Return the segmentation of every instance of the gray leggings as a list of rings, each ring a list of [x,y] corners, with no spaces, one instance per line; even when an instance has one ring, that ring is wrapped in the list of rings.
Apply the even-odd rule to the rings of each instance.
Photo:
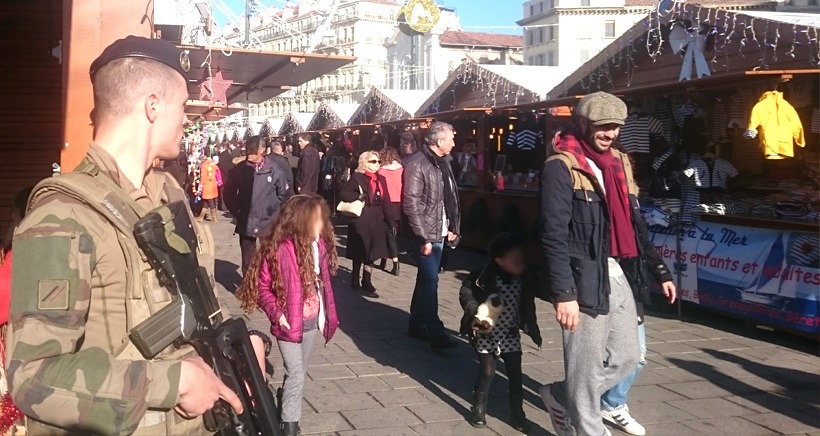
[[[638,343],[637,316],[633,293],[618,263],[610,258],[609,263],[611,293],[609,314],[594,317],[581,313],[579,325],[575,332],[563,330],[563,341],[566,379],[562,382],[555,384],[554,394],[558,400],[569,412],[573,426],[579,436],[603,436],[606,431],[601,419],[601,395],[621,381],[636,368],[640,354]]]
[[[277,341],[279,349],[284,361],[284,371],[285,375],[283,384],[282,409],[281,417],[283,422],[299,422],[301,417],[303,392],[309,360],[313,352],[317,335],[321,332],[317,328],[303,333],[303,343],[296,343]]]

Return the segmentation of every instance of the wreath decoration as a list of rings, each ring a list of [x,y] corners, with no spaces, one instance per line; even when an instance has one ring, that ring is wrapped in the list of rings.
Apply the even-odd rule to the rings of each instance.
[[[400,21],[406,24],[413,30],[420,33],[428,33],[438,23],[440,16],[440,11],[438,6],[434,0],[409,0],[399,11]]]

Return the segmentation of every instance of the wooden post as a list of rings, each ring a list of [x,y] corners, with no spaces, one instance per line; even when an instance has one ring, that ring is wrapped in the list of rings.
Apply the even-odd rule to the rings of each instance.
[[[92,129],[90,115],[93,108],[93,97],[89,71],[89,67],[103,49],[116,40],[131,35],[150,37],[152,32],[153,13],[154,7],[153,0],[130,0],[118,1],[96,0],[63,0],[63,31],[63,147],[61,153],[61,165],[64,172],[72,170],[83,158],[92,139]]]

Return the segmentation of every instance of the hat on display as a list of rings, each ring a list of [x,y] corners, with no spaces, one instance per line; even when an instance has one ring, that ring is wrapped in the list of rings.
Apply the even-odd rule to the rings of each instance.
[[[598,126],[610,124],[624,125],[628,114],[627,107],[623,100],[611,94],[603,92],[595,92],[584,97],[579,101],[576,110],[577,115],[587,119],[594,125]]]
[[[129,57],[149,59],[162,63],[177,71],[183,78],[187,79],[187,73],[190,68],[190,60],[186,51],[180,49],[170,42],[160,39],[152,39],[130,35],[111,43],[92,63],[90,67],[90,77],[94,76],[98,70],[113,60]]]

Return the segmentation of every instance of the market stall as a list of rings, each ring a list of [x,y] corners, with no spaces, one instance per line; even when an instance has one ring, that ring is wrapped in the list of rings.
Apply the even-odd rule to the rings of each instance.
[[[454,168],[459,188],[462,212],[462,240],[465,245],[484,249],[494,233],[507,230],[531,240],[534,235],[537,205],[534,200],[538,190],[537,173],[545,158],[545,141],[544,132],[548,131],[545,109],[496,110],[500,108],[534,103],[545,99],[549,88],[563,77],[557,67],[486,65],[464,62],[420,107],[415,116],[432,118],[450,123],[455,129]]]
[[[317,132],[342,128],[347,125],[350,118],[359,106],[356,104],[332,103],[326,103],[322,102],[317,108],[314,116],[305,128],[306,132]]]
[[[678,4],[664,14],[653,13],[549,93],[558,97],[604,90],[622,96],[629,105],[629,116],[621,131],[620,146],[631,155],[642,190],[642,211],[650,225],[653,241],[676,276],[682,299],[753,322],[811,335],[820,333],[820,166],[820,52],[817,39],[820,17],[815,14],[789,14],[765,12],[735,12]]]

